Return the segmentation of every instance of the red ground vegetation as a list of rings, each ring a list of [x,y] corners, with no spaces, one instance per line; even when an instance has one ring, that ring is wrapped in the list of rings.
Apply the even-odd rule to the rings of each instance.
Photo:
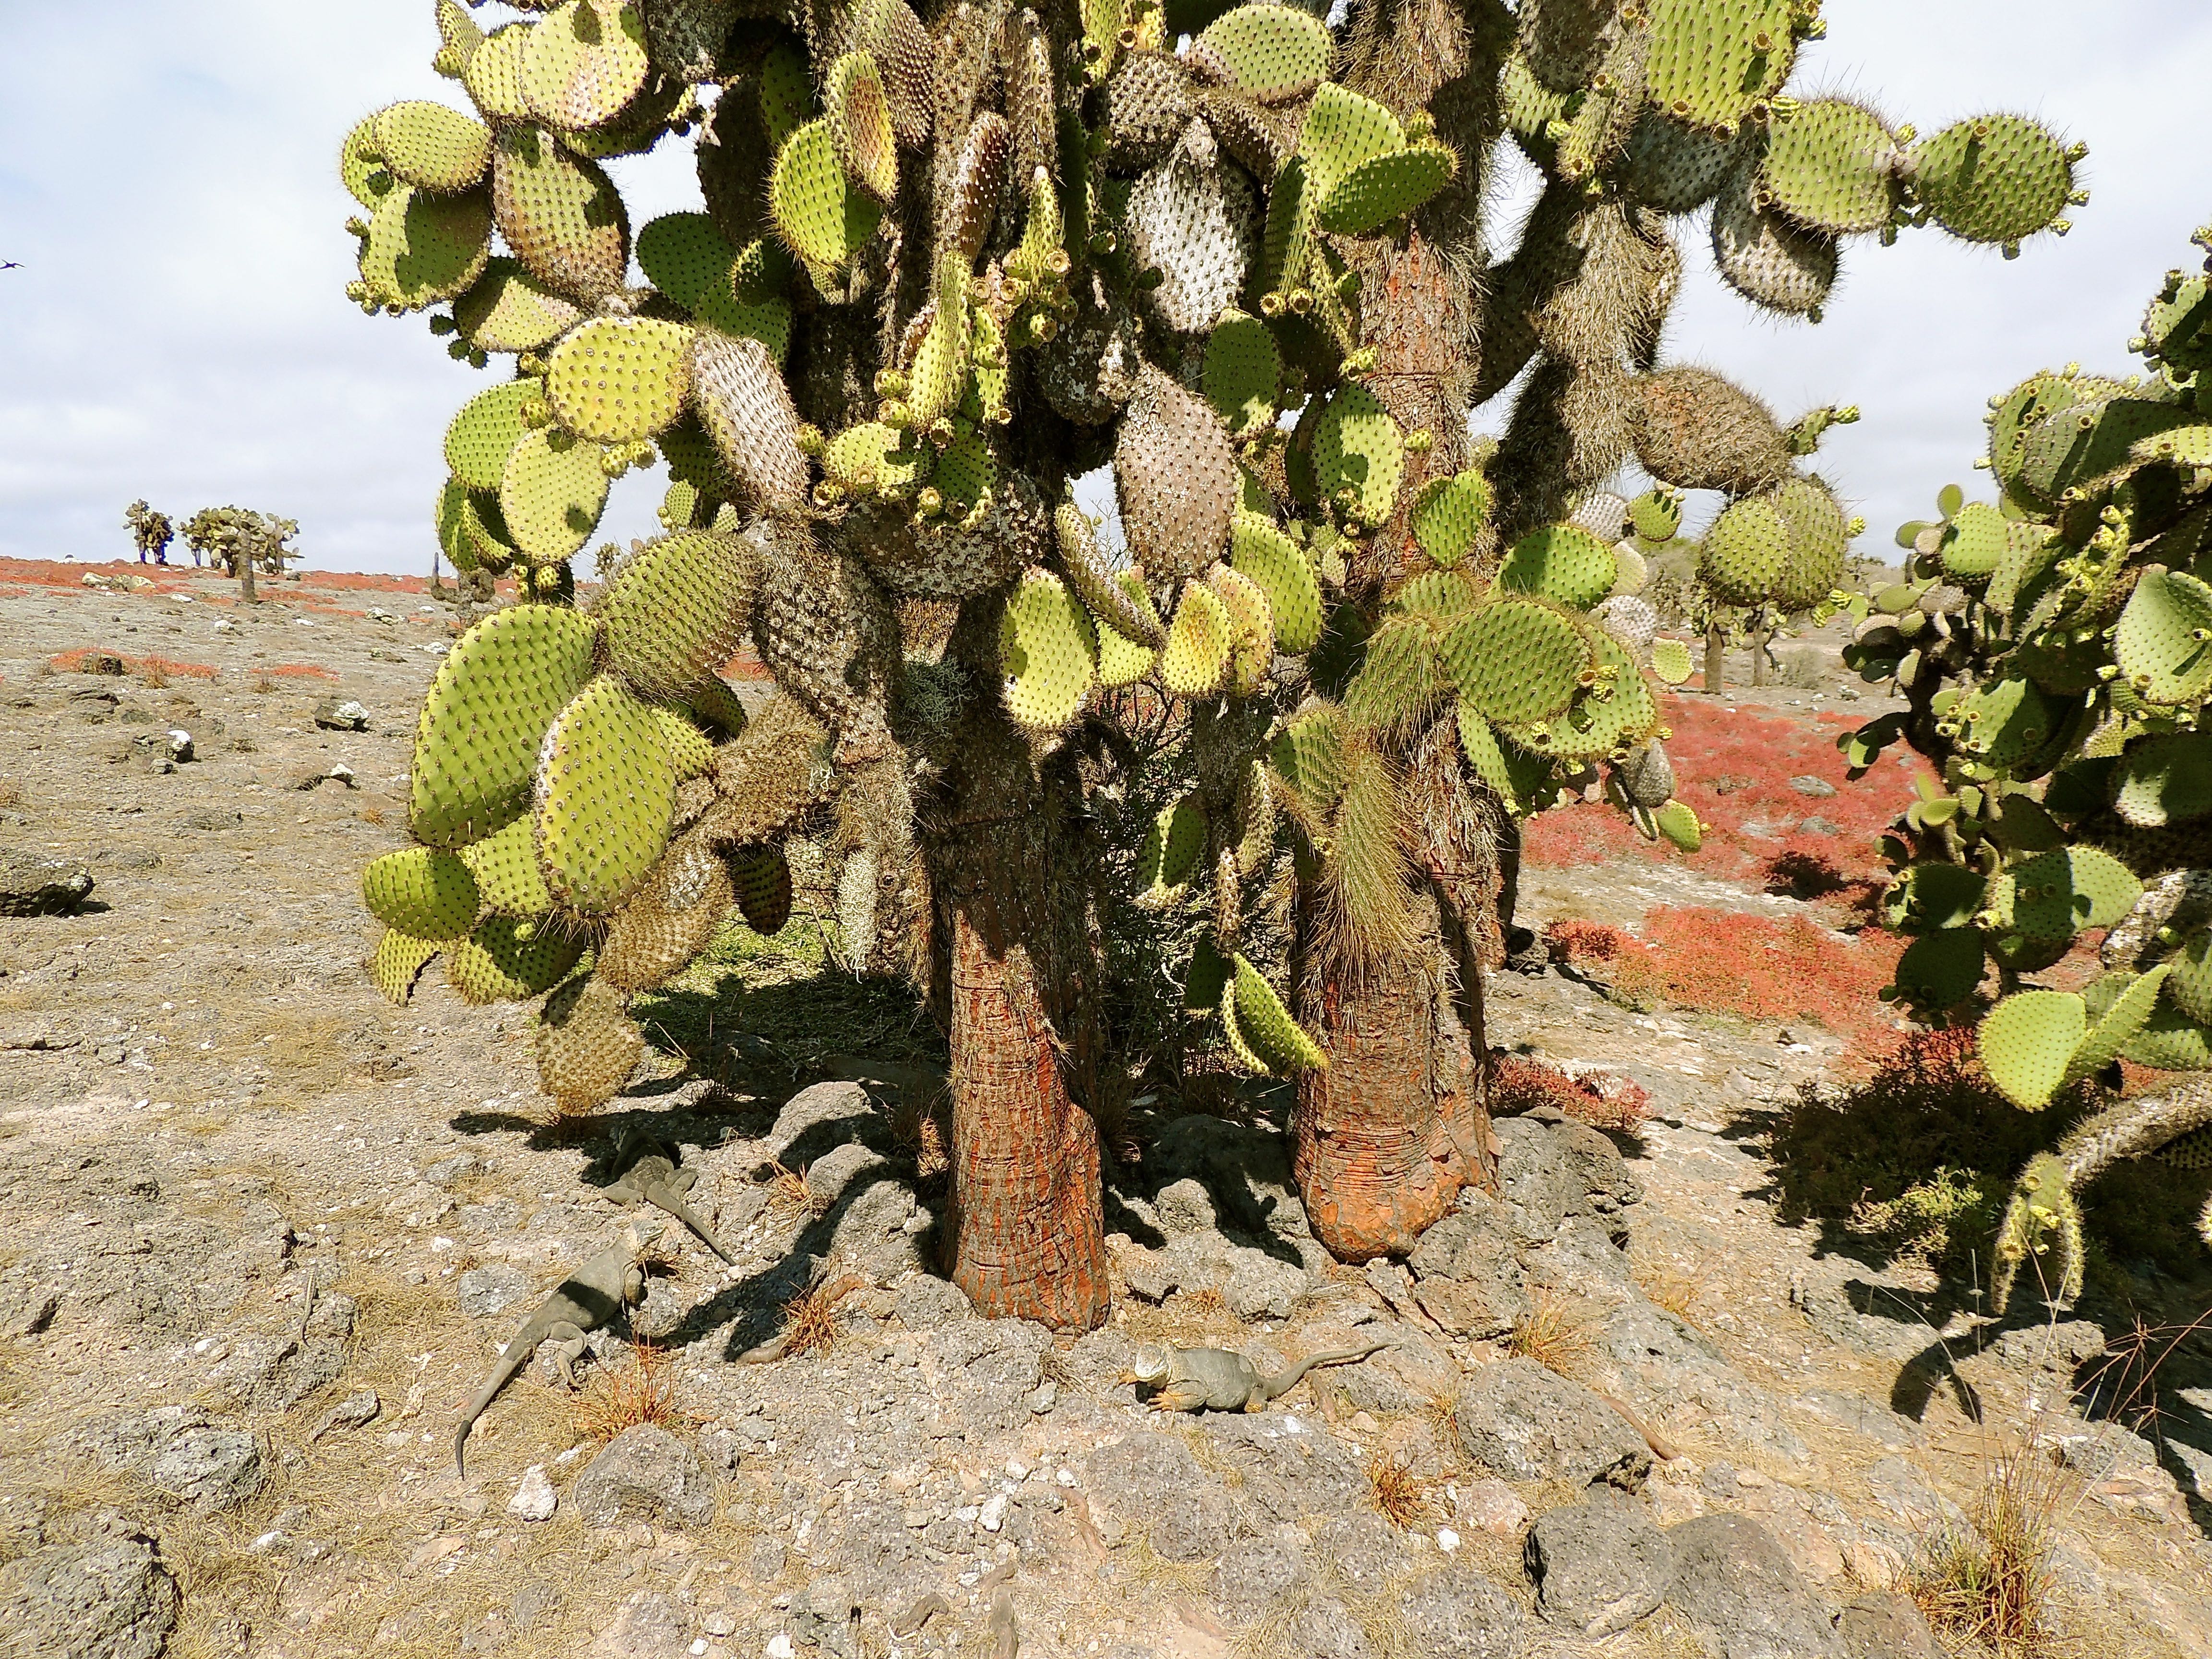
[[[1662,907],[1649,912],[1638,935],[1603,923],[1556,921],[1545,933],[1557,957],[1632,1001],[1734,1015],[1760,1024],[1810,1020],[1850,1035],[1889,1030],[1894,1017],[1876,994],[1890,982],[1905,941],[1869,927],[1855,935],[1836,933],[1806,915],[1778,919],[1706,908]]]
[[[191,678],[213,680],[218,671],[211,665],[183,662],[160,657],[120,656],[126,674],[136,676],[157,675],[169,679]],[[49,659],[55,670],[64,672],[86,672],[91,659],[100,653],[86,649],[62,653]]]
[[[1611,1132],[1631,1132],[1637,1128],[1648,1112],[1649,1095],[1642,1086],[1630,1080],[1598,1076],[1577,1078],[1546,1063],[1525,1056],[1493,1052],[1491,1080],[1492,1109],[1499,1115],[1516,1115],[1542,1104],[1553,1105],[1571,1118]]]
[[[1911,800],[1918,759],[1894,750],[1856,784],[1847,780],[1844,759],[1833,745],[1838,735],[1864,722],[1862,715],[1822,710],[1804,717],[1778,717],[1720,699],[1676,694],[1664,699],[1664,718],[1673,734],[1666,740],[1681,798],[1710,825],[1699,853],[1685,856],[1667,844],[1645,842],[1622,813],[1603,802],[1565,805],[1532,819],[1525,831],[1525,854],[1533,864],[1558,869],[1628,856],[1658,861],[1687,860],[1692,867],[1717,878],[1759,881],[1771,890],[1815,899],[1887,878],[1876,846],[1880,833]],[[1791,787],[1796,778],[1815,778],[1834,788],[1833,795],[1808,795]],[[1808,819],[1835,827],[1804,829]]]

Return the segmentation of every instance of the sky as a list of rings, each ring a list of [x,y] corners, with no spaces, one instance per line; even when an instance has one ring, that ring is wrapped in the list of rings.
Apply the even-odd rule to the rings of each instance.
[[[333,157],[359,117],[402,97],[466,98],[428,67],[436,43],[428,0],[304,6],[296,0],[115,0],[92,9],[3,0],[9,81],[0,101],[0,260],[19,264],[0,273],[0,556],[97,561],[130,555],[122,509],[139,495],[179,520],[201,506],[235,502],[300,520],[299,545],[317,568],[426,570],[443,431],[453,411],[488,378],[452,362],[421,319],[365,318],[343,297],[354,256]],[[2212,177],[2203,170],[2202,97],[2212,81],[2212,8],[2192,0],[1836,0],[1827,39],[1805,47],[1790,91],[1852,93],[1923,131],[1991,108],[2031,112],[2091,147],[2083,177],[2094,194],[2067,238],[2039,238],[2014,262],[1928,229],[1846,247],[1844,280],[1819,325],[1765,319],[1713,277],[1702,221],[1678,222],[1688,277],[1666,335],[1665,358],[1716,367],[1767,398],[1785,419],[1820,404],[1858,404],[1862,422],[1830,434],[1817,465],[1871,526],[1863,550],[1881,551],[1900,520],[1927,515],[1943,483],[1975,486],[1987,398],[2041,366],[2129,369],[2125,344],[2163,270],[2201,258],[2186,238],[2212,216]],[[698,204],[686,144],[667,143],[663,153],[615,164],[635,222]],[[659,485],[638,474],[617,484],[602,536],[650,534]],[[1530,199],[1527,170],[1507,165],[1499,183],[1508,222]]]

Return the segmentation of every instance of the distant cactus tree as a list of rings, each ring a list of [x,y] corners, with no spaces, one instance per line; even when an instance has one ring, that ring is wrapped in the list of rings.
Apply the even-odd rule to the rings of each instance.
[[[1911,707],[1864,726],[1844,741],[1854,767],[1866,768],[1900,737],[1941,769],[1888,841],[1897,875],[1884,901],[1889,923],[1914,936],[1897,966],[1895,995],[1916,1012],[1977,1019],[1980,1056],[1992,1082],[2023,1110],[2039,1111],[2067,1085],[2104,1074],[2122,1059],[2167,1073],[2212,1072],[2212,732],[2203,728],[2212,684],[2212,276],[2172,271],[2153,297],[2133,349],[2146,359],[2143,373],[2114,380],[2069,369],[2037,374],[1990,402],[1988,465],[2000,492],[1993,505],[1946,487],[1935,520],[1907,526],[1908,579],[1875,597],[1847,658],[1869,681],[1895,683]],[[2081,1229],[2074,1194],[2120,1159],[2156,1157],[2187,1170],[2212,1165],[2212,1079],[2197,1075],[2088,1119],[2025,1170],[1996,1247],[2000,1311],[2024,1265],[2033,1263],[2052,1301],[2069,1301],[2081,1287]],[[2037,976],[2093,948],[2104,973],[2079,992],[2039,986]],[[2212,1245],[2212,1204],[2198,1224]],[[2196,239],[2212,252],[2212,226]]]
[[[155,562],[166,565],[167,551],[175,534],[169,516],[155,510],[143,498],[131,503],[125,512],[125,523],[131,532],[140,562],[145,562],[150,556]]]
[[[203,556],[230,575],[246,580],[255,571],[281,578],[285,573],[287,562],[301,556],[288,543],[299,532],[297,520],[273,517],[234,506],[203,509],[184,523],[182,535],[198,559]]]
[[[1665,218],[1711,204],[1723,274],[1762,305],[1814,314],[1833,280],[1837,239],[1934,215],[1962,236],[2006,244],[2053,224],[2073,189],[2069,152],[2008,117],[1912,141],[1853,104],[1779,96],[1812,9],[1780,0],[1356,4],[1343,25],[1284,4],[953,2],[573,1],[489,31],[441,0],[436,67],[465,88],[476,114],[412,100],[365,118],[343,145],[365,312],[428,312],[457,359],[514,370],[469,400],[447,430],[436,526],[457,570],[514,571],[526,599],[464,635],[428,695],[414,757],[410,846],[367,872],[380,983],[401,998],[434,954],[472,1000],[538,997],[541,1079],[565,1109],[591,1109],[623,1086],[641,1048],[627,1000],[681,969],[735,906],[766,927],[790,904],[781,843],[805,817],[830,820],[848,956],[914,972],[949,1029],[953,1068],[953,1275],[983,1310],[1085,1328],[1108,1308],[1095,1101],[1103,1072],[1096,828],[1134,710],[1173,709],[1194,787],[1160,813],[1135,861],[1147,902],[1206,909],[1183,993],[1245,1068],[1299,1076],[1298,1179],[1322,1238],[1348,1258],[1404,1249],[1488,1158],[1479,989],[1501,827],[1604,763],[1646,830],[1695,838],[1695,817],[1673,799],[1619,518],[1596,532],[1568,520],[1632,455],[1664,482],[1754,502],[1717,568],[1735,584],[1829,586],[1844,561],[1845,514],[1797,465],[1822,417],[1789,429],[1716,375],[1656,366],[1678,266]],[[568,570],[625,471],[665,464],[665,535],[623,559],[583,613]],[[696,130],[704,209],[635,226],[603,163]],[[1509,131],[1552,179],[1517,254],[1487,270],[1488,164]],[[750,637],[781,691],[749,724],[714,672]],[[1531,370],[1492,465],[1474,465],[1466,416]],[[1070,486],[1110,466],[1125,548],[1103,544]],[[1243,948],[1262,898],[1287,910],[1284,988]]]

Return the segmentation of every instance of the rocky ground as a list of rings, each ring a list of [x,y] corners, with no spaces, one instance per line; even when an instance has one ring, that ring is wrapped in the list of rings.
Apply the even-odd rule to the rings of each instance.
[[[1487,991],[1493,1042],[1644,1088],[1650,1115],[1615,1136],[1540,1109],[1499,1121],[1502,1185],[1435,1226],[1408,1264],[1349,1271],[1306,1233],[1264,1097],[1242,1121],[1153,1111],[1111,1200],[1118,1297],[1108,1326],[1076,1341],[977,1316],[927,1266],[939,1185],[916,1170],[914,1055],[822,1033],[698,1077],[672,1056],[589,1132],[546,1127],[517,1011],[468,1008],[431,972],[409,1009],[388,1007],[368,984],[356,872],[401,833],[413,705],[451,635],[449,613],[396,581],[270,583],[252,609],[206,576],[86,588],[82,567],[0,567],[0,866],[54,857],[95,883],[75,913],[0,920],[0,1623],[22,1652],[71,1656],[252,1655],[927,1656],[1650,1656],[1816,1659],[1975,1651],[1897,1593],[2014,1478],[2056,1522],[2062,1630],[2053,1652],[2212,1656],[2212,1395],[2169,1376],[2159,1433],[2084,1420],[2077,1402],[2121,1332],[2084,1319],[1990,1324],[1929,1278],[1856,1261],[1820,1229],[1778,1226],[1757,1121],[1838,1053],[1826,1030],[1632,1011],[1562,972],[1498,975]],[[654,1235],[659,1265],[627,1333],[594,1332],[579,1395],[541,1358],[483,1414],[460,1479],[451,1445],[459,1407],[540,1296],[629,1225]],[[1118,1381],[1140,1344],[1237,1346],[1268,1366],[1330,1348],[1392,1345],[1364,1362],[1321,1370],[1256,1413],[1160,1418]],[[1632,922],[1652,904],[1791,905],[1678,866],[1642,864],[1531,874],[1528,906]],[[726,1267],[660,1212],[617,1202],[612,1131],[658,1133],[698,1173],[690,1201],[736,1258]],[[818,1276],[842,1290],[823,1349],[743,1364]],[[2168,1320],[2203,1310],[2203,1287],[2144,1281],[2142,1304]],[[1770,713],[1813,702],[1803,689],[1746,699]]]

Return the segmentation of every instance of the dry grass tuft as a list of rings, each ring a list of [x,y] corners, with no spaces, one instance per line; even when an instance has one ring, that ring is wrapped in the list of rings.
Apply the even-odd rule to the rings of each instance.
[[[631,1427],[647,1423],[675,1431],[692,1425],[696,1415],[678,1403],[678,1357],[642,1340],[635,1345],[627,1360],[618,1366],[594,1368],[578,1401],[575,1425],[580,1435],[604,1443]]]
[[[2047,1454],[2023,1445],[1996,1458],[1985,1488],[1970,1512],[1970,1527],[1948,1528],[1932,1539],[1922,1560],[1909,1575],[1905,1588],[1935,1625],[1948,1633],[1977,1641],[2004,1659],[2037,1659],[2053,1651],[2057,1637],[2053,1617],[2057,1580],[2052,1559],[2059,1533],[2058,1512],[2067,1501],[2063,1474]]]
[[[781,1335],[781,1358],[788,1358],[833,1348],[842,1338],[843,1329],[836,1318],[836,1305],[857,1285],[856,1279],[850,1274],[810,1288],[786,1303]]]
[[[27,798],[21,784],[14,779],[0,779],[0,810],[21,808]]]
[[[1532,1310],[1526,1318],[1516,1322],[1504,1341],[1508,1352],[1515,1357],[1530,1358],[1561,1376],[1572,1376],[1576,1368],[1589,1356],[1595,1344],[1585,1321],[1541,1291],[1534,1297]]]
[[[1650,1302],[1694,1326],[1700,1324],[1695,1310],[1705,1291],[1705,1282],[1695,1276],[1668,1266],[1646,1266],[1637,1276],[1637,1284]]]
[[[1224,1294],[1218,1286],[1207,1285],[1192,1291],[1179,1292],[1175,1298],[1181,1310],[1198,1317],[1210,1319],[1224,1315],[1228,1311]]]
[[[1369,1483],[1370,1501],[1380,1514],[1395,1526],[1408,1531],[1424,1525],[1432,1511],[1426,1485],[1401,1456],[1378,1449],[1370,1458],[1365,1471]]]
[[[250,690],[253,694],[264,696],[274,693],[280,690],[279,683],[266,673],[257,674],[251,684]]]
[[[1440,1451],[1457,1467],[1464,1468],[1468,1462],[1466,1447],[1460,1433],[1456,1413],[1456,1395],[1449,1392],[1439,1392],[1429,1397],[1423,1408],[1423,1413]]]
[[[370,806],[361,810],[358,815],[362,821],[374,826],[381,826],[385,821],[386,815],[380,807]]]
[[[831,1203],[827,1194],[816,1192],[809,1183],[805,1168],[794,1171],[778,1163],[772,1165],[775,1172],[769,1185],[769,1208],[781,1218],[811,1220],[827,1213]]]

